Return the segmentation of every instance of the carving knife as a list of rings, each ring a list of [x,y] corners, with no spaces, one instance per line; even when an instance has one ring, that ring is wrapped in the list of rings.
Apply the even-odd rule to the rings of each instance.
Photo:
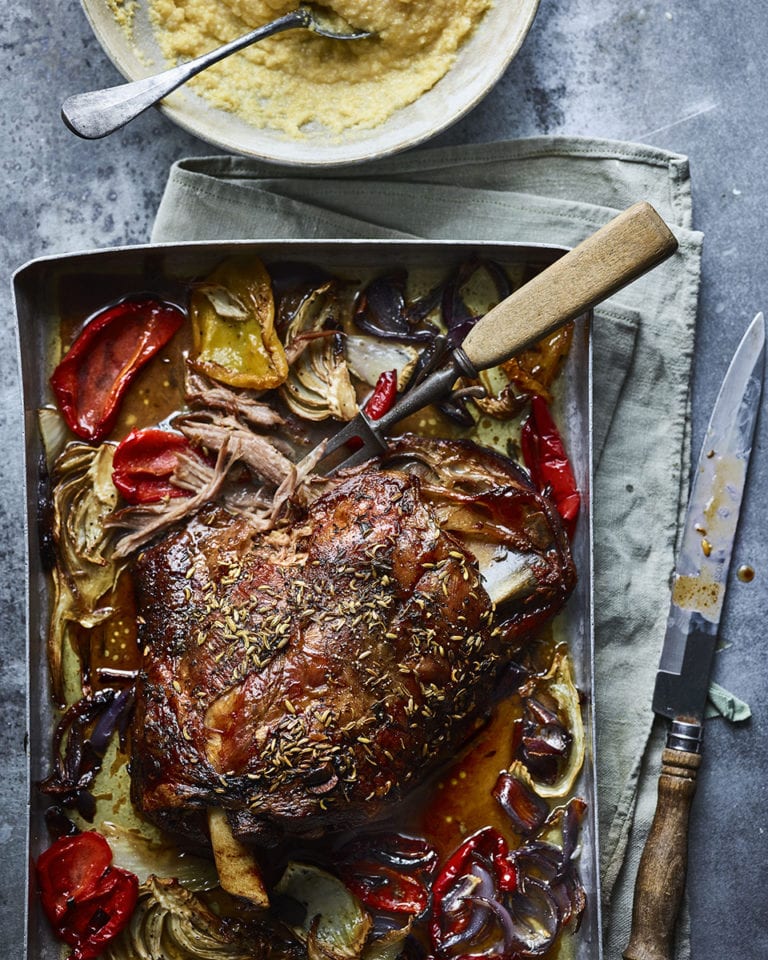
[[[635,889],[630,942],[623,954],[625,960],[671,960],[674,928],[685,885],[688,819],[700,763],[704,712],[719,623],[762,390],[765,362],[765,327],[762,312],[750,324],[726,373],[708,426],[693,481],[673,583],[669,615],[653,697],[653,711],[671,720],[659,781],[657,808],[640,862]]]

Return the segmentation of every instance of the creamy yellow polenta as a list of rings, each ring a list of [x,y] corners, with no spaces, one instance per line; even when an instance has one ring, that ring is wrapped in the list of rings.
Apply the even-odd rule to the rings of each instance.
[[[431,88],[451,67],[457,51],[494,0],[333,0],[327,5],[349,24],[375,33],[371,39],[342,42],[325,39],[303,30],[295,30],[265,40],[205,71],[193,82],[195,91],[214,105],[232,112],[250,123],[298,136],[310,126],[320,125],[336,133],[353,128],[373,128]],[[294,0],[150,0],[152,20],[162,52],[169,62],[192,58],[297,7]]]

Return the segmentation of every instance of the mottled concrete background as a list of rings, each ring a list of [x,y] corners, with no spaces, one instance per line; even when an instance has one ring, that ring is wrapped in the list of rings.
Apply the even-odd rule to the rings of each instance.
[[[768,308],[768,271],[765,240],[768,181],[764,172],[768,103],[764,66],[768,35],[768,8],[763,0],[726,3],[715,0],[542,0],[540,13],[520,55],[493,93],[470,115],[436,141],[445,144],[544,134],[574,134],[643,141],[688,154],[694,176],[695,226],[706,234],[695,384],[694,449],[698,448],[720,378],[745,326],[757,310]],[[0,558],[0,750],[4,799],[0,813],[1,864],[0,951],[4,957],[20,957],[23,922],[22,874],[25,854],[24,663],[20,410],[8,280],[11,270],[35,255],[146,241],[169,164],[179,156],[214,152],[152,112],[108,140],[87,144],[70,135],[58,118],[63,95],[119,80],[90,32],[76,2],[48,4],[26,0],[3,0],[0,148],[3,180],[0,240],[2,317],[0,360]],[[768,416],[763,415],[734,565],[751,562],[758,574],[749,586],[732,577],[715,678],[751,703],[755,717],[739,729],[717,721],[708,725],[705,759],[695,805],[691,842],[690,884],[694,958],[768,958],[768,926],[765,922],[766,814],[767,801],[768,571]]]

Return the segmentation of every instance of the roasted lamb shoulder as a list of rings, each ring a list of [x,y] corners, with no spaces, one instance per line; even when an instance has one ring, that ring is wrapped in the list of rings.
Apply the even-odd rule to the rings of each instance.
[[[289,524],[268,533],[255,531],[246,518],[212,504],[140,554],[134,564],[143,651],[132,734],[131,774],[133,803],[148,819],[196,844],[206,844],[206,810],[223,806],[236,837],[257,845],[273,845],[285,836],[314,836],[384,816],[464,744],[485,716],[501,674],[528,637],[563,606],[576,579],[567,541],[554,510],[513,463],[470,443],[409,438],[395,441],[386,455],[329,482],[315,502],[297,508]],[[510,574],[501,579],[488,572],[496,563]]]

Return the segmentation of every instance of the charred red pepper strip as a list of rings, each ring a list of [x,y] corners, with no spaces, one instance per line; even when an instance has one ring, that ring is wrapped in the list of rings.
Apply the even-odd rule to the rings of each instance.
[[[372,910],[406,914],[417,916],[424,912],[428,904],[428,892],[424,883],[391,867],[369,861],[360,861],[341,868],[340,873],[346,886],[365,906]]]
[[[397,370],[382,371],[379,376],[373,392],[362,410],[369,419],[375,420],[380,418],[392,408],[397,395]],[[347,447],[352,450],[359,450],[363,444],[359,438],[354,437],[347,442]]]
[[[98,833],[88,831],[74,835],[60,838],[38,858],[37,871],[42,906],[58,936],[75,949],[68,960],[92,960],[100,955],[111,941],[127,924],[135,907],[138,895],[138,878],[127,871],[111,866],[112,853],[106,840]]]
[[[379,376],[373,392],[364,407],[365,414],[371,419],[379,419],[390,410],[394,403],[397,392],[397,370],[383,371]]]
[[[566,454],[563,442],[544,399],[535,395],[531,402],[531,414],[521,430],[521,448],[525,464],[530,472],[533,483],[539,491],[550,495],[563,522],[563,526],[570,537],[574,534],[581,501],[572,468]]]
[[[496,893],[512,893],[517,887],[517,872],[510,854],[509,846],[503,835],[493,827],[487,826],[472,835],[449,857],[434,883],[432,913],[430,924],[430,934],[435,954],[439,957],[445,955],[442,946],[448,938],[452,938],[469,923],[469,912],[451,916],[446,909],[446,901],[464,879],[470,875],[474,864],[478,864],[492,873]]]
[[[173,483],[169,480],[176,467],[179,453],[196,454],[194,449],[183,435],[155,428],[133,430],[117,447],[113,460],[113,482],[125,500],[132,504],[158,502],[165,499],[191,495]]]
[[[370,910],[418,916],[426,910],[429,902],[429,888],[437,866],[438,855],[434,847],[422,839],[394,833],[365,834],[349,842],[338,851],[338,872],[348,888]]]
[[[485,861],[495,869],[498,888],[506,892],[512,892],[516,887],[516,873],[513,864],[509,858],[509,846],[507,841],[499,831],[489,826],[483,828],[468,838],[448,859],[436,880],[433,889],[436,900],[440,898],[458,878],[467,873],[473,861],[479,859]]]
[[[59,408],[69,428],[79,437],[87,441],[98,442],[106,437],[114,425],[122,399],[134,378],[147,361],[166,345],[184,322],[185,316],[177,307],[156,299],[125,300],[97,314],[85,327],[55,370],[50,381]]]

